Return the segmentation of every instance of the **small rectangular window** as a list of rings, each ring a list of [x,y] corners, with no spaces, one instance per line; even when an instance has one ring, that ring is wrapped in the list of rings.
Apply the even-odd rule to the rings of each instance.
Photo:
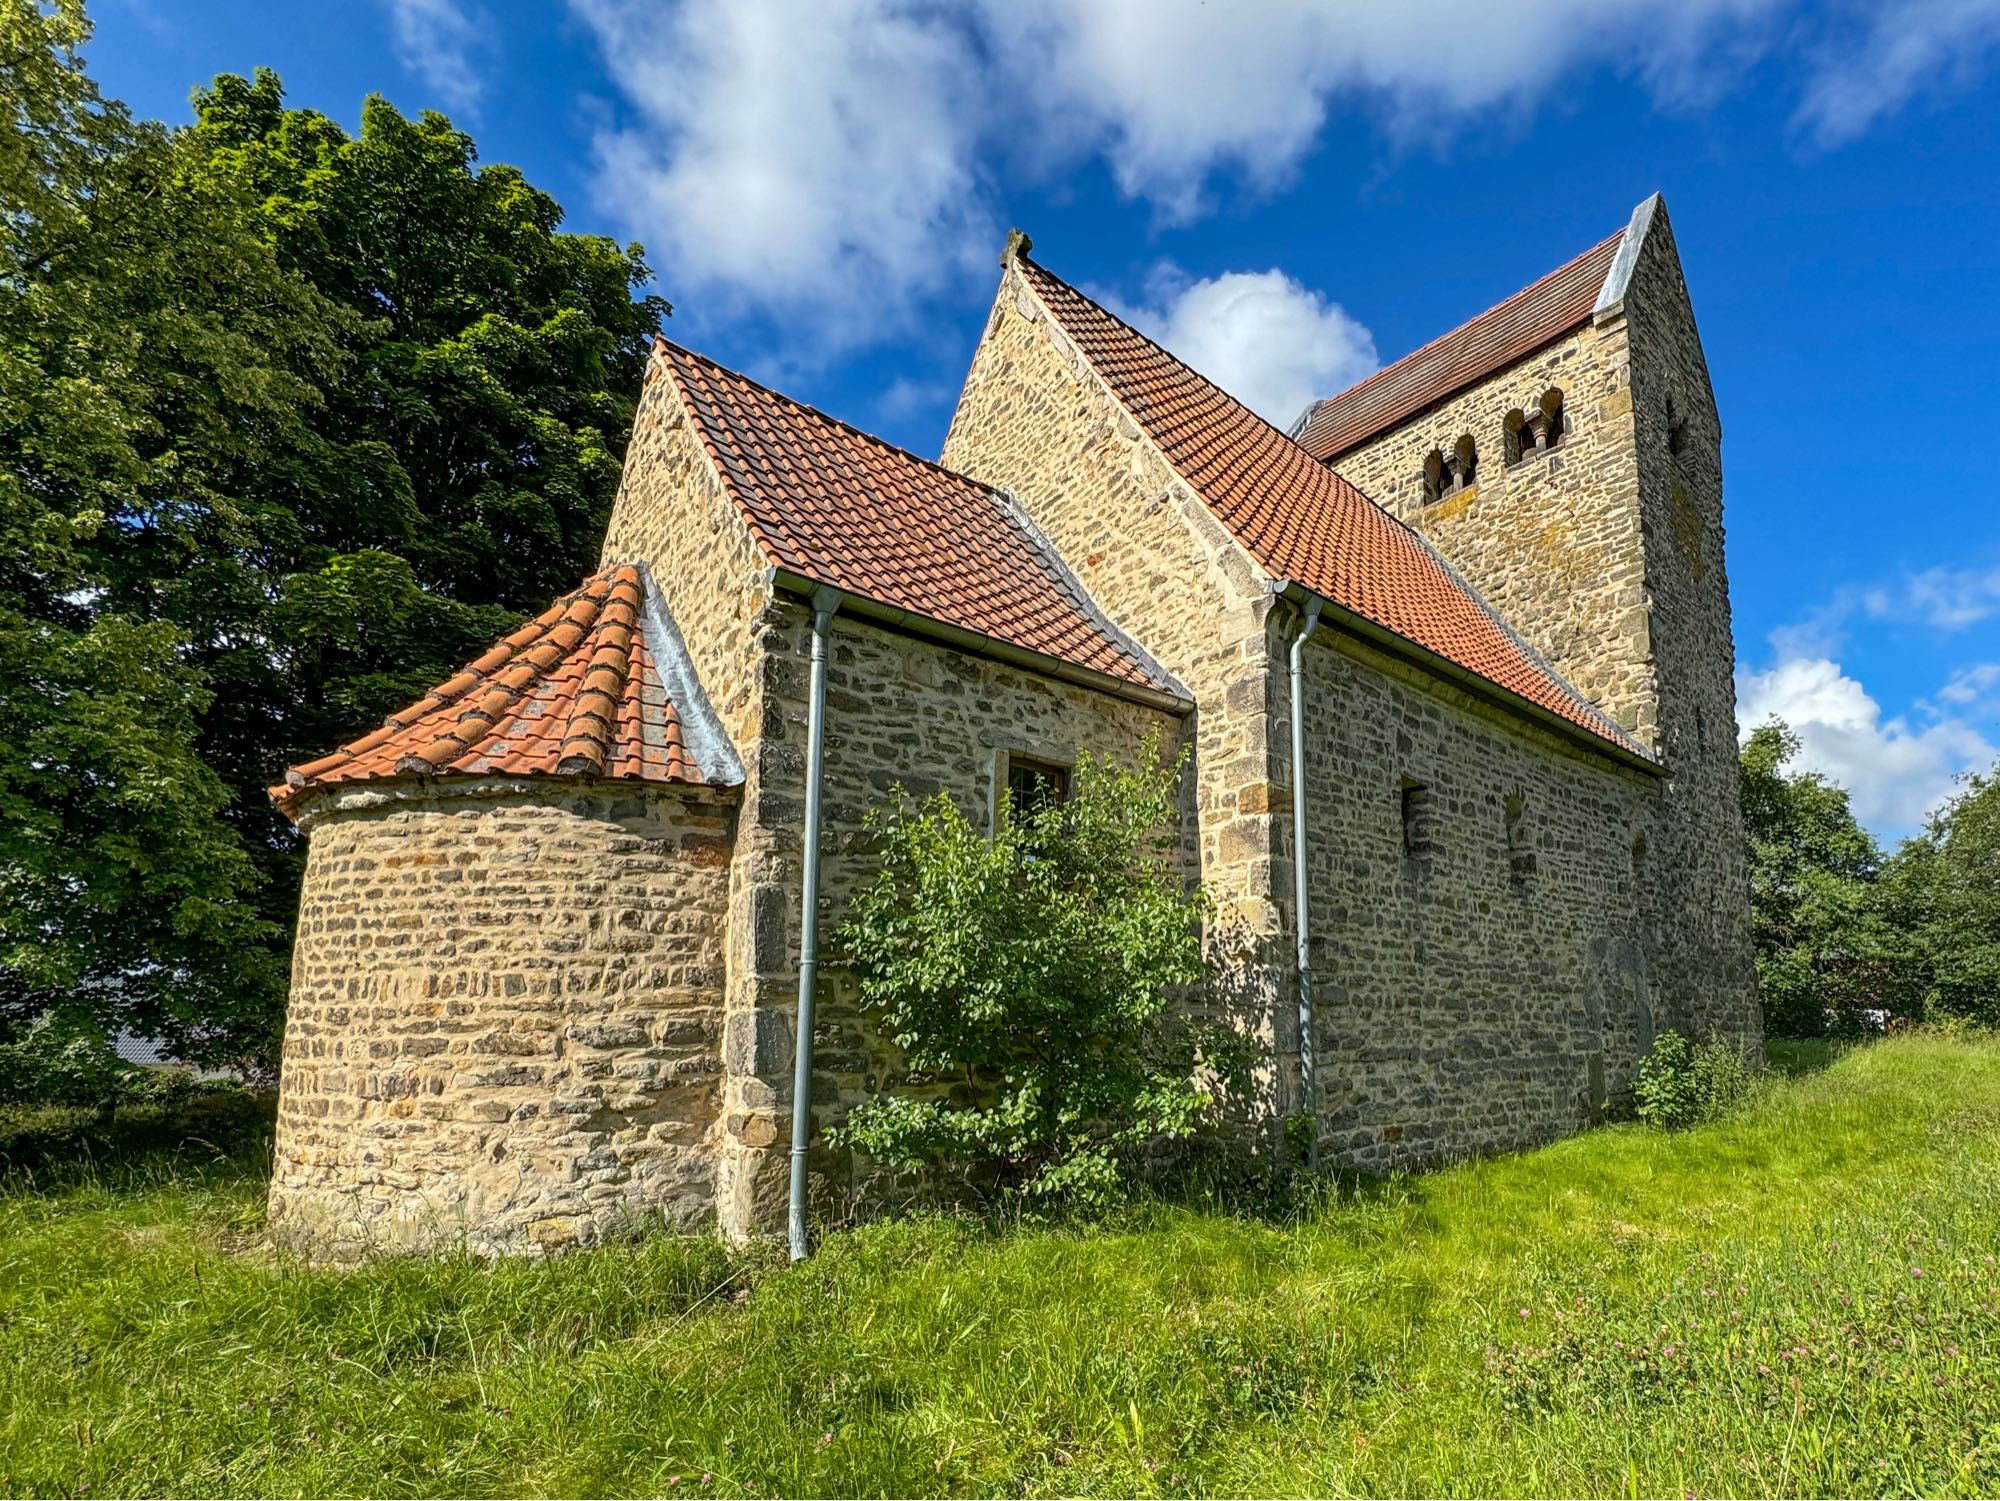
[[[1506,797],[1504,803],[1504,819],[1510,878],[1517,886],[1525,885],[1536,872],[1537,861],[1526,819],[1526,803],[1524,794],[1514,792]]]
[[[1403,847],[1404,856],[1413,859],[1427,859],[1434,851],[1430,788],[1422,784],[1406,781],[1402,785],[1400,795]]]
[[[1004,757],[1005,789],[1013,817],[1026,818],[1046,806],[1067,801],[1070,790],[1071,768],[1057,763],[1011,754]]]

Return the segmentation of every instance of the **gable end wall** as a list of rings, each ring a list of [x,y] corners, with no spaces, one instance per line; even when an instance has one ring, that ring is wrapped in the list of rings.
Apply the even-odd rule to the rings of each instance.
[[[1271,632],[1281,620],[1261,569],[1187,486],[1117,401],[1012,266],[1004,275],[945,443],[943,463],[1011,493],[1063,557],[1101,610],[1145,648],[1196,699],[1185,833],[1189,871],[1207,884],[1219,907],[1209,939],[1226,977],[1213,1001],[1215,1018],[1236,1026],[1253,1042],[1260,1069],[1249,1109],[1266,1124],[1285,1108],[1285,1075],[1296,1063],[1296,1014],[1290,989],[1289,907],[1273,865],[1275,831],[1289,815],[1290,789],[1272,756],[1288,732],[1274,711]]]
[[[1588,325],[1331,462],[1334,469],[1382,506],[1427,537],[1492,607],[1577,689],[1649,748],[1657,744],[1652,656],[1637,503],[1638,474],[1632,439],[1632,397],[1625,327],[1620,323],[1601,328]],[[1512,466],[1505,464],[1503,423],[1510,408],[1529,409],[1551,386],[1563,390],[1570,431],[1560,447]],[[1478,445],[1476,484],[1436,503],[1423,502],[1424,458],[1435,448],[1447,454],[1465,433]]]

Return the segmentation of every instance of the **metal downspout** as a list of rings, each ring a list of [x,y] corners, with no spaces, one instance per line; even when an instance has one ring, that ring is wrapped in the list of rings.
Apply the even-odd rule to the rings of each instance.
[[[1290,647],[1289,664],[1294,887],[1297,952],[1301,1103],[1312,1126],[1308,1150],[1308,1165],[1317,1168],[1319,1132],[1315,1045],[1315,998],[1310,956],[1309,881],[1306,855],[1307,841],[1304,680],[1304,648],[1317,626],[1323,601],[1315,595],[1305,601],[1301,628]]]
[[[796,1023],[794,1092],[788,1214],[790,1259],[804,1260],[809,1253],[806,1225],[807,1159],[812,1120],[811,1106],[817,954],[826,669],[830,626],[842,599],[841,591],[822,585],[812,596],[814,614],[811,650],[801,920],[801,940]]]

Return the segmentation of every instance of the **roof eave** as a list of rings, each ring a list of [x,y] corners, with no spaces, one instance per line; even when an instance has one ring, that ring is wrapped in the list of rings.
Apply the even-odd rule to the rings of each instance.
[[[1530,720],[1572,742],[1627,767],[1655,777],[1666,777],[1666,768],[1650,755],[1615,742],[1381,625],[1292,579],[1272,579],[1271,592],[1299,606],[1316,597],[1321,603],[1321,621],[1449,681],[1474,696]]]
[[[552,772],[447,770],[426,772],[412,770],[377,776],[282,784],[265,789],[274,808],[301,833],[309,833],[331,800],[349,794],[379,793],[387,797],[414,792],[430,795],[489,792],[507,794],[544,791],[551,787],[619,795],[635,792],[649,795],[710,796],[727,801],[741,796],[744,783]]]
[[[848,590],[827,580],[820,580],[774,564],[765,570],[765,577],[773,588],[809,601],[822,587],[840,590],[842,609],[873,622],[957,649],[1099,691],[1158,710],[1185,716],[1195,708],[1193,700],[1185,695],[1132,682]]]

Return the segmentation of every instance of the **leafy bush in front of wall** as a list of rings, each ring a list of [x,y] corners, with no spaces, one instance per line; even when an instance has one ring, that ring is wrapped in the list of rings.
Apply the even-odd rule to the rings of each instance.
[[[1660,1033],[1650,1054],[1641,1061],[1634,1086],[1636,1113],[1646,1123],[1666,1129],[1680,1129],[1720,1117],[1748,1091],[1750,1079],[1740,1052],[1719,1037],[1696,1046],[1673,1030]]]
[[[1164,761],[1155,742],[1133,772],[1083,754],[1069,800],[1016,811],[1003,804],[991,837],[976,828],[947,795],[914,804],[901,795],[869,819],[882,859],[879,874],[856,897],[838,939],[859,980],[863,1005],[903,1051],[905,1074],[853,1111],[833,1135],[834,1142],[901,1165],[946,1165],[1006,1196],[1096,1208],[1115,1200],[1156,1143],[1188,1139],[1216,1115],[1219,1089],[1233,1071],[1219,1037],[1192,1024],[1169,999],[1207,978],[1201,933],[1208,900],[1177,869],[1179,764]]]

